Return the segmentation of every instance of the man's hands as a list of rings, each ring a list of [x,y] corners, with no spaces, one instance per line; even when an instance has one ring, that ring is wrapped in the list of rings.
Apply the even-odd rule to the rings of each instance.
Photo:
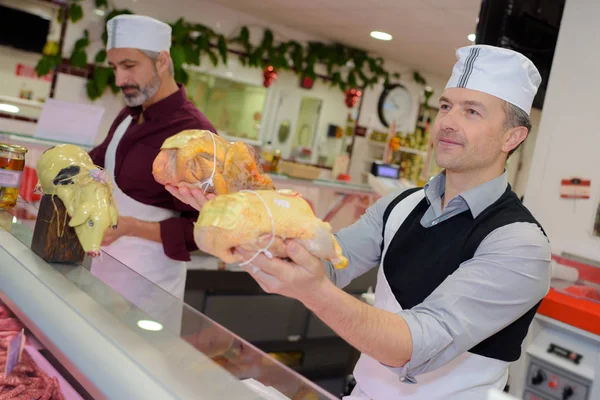
[[[286,250],[291,262],[276,258],[270,259],[262,254],[258,256],[249,264],[243,267],[259,284],[265,292],[278,294],[296,299],[308,305],[318,300],[323,292],[334,287],[326,275],[322,261],[310,253],[301,244],[294,240],[288,240],[286,244]],[[255,254],[238,247],[235,251],[240,263],[250,259]]]
[[[113,243],[118,239],[124,236],[128,236],[137,237],[156,242],[161,243],[162,241],[160,230],[160,223],[156,222],[143,221],[129,216],[119,216],[118,224],[116,230],[111,227],[106,230],[101,245],[103,246],[107,246]]]
[[[103,240],[101,244],[103,246],[107,246],[113,243],[118,239],[123,236],[130,236],[134,228],[135,222],[135,218],[126,216],[119,216],[117,228],[109,227],[105,232]]]
[[[205,203],[212,199],[216,197],[216,195],[211,193],[209,194],[204,194],[202,190],[194,188],[190,189],[186,187],[178,187],[170,185],[166,185],[165,188],[171,194],[182,202],[191,206],[200,212]]]

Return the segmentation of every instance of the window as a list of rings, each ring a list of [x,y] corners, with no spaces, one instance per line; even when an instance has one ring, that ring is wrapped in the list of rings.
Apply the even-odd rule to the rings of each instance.
[[[186,87],[188,96],[198,108],[211,122],[220,133],[226,136],[254,140],[259,140],[261,122],[267,91],[265,87],[243,83],[201,72],[188,70],[190,80]]]

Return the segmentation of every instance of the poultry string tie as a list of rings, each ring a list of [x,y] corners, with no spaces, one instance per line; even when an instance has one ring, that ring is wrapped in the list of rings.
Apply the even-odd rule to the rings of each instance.
[[[243,262],[238,265],[243,266],[250,264],[257,257],[262,253],[269,259],[273,258],[272,253],[268,250],[274,242],[275,238],[275,223],[274,218],[270,209],[268,205],[264,199],[257,192],[250,190],[242,190],[239,192],[246,192],[251,193],[257,196],[261,201],[265,207],[271,221],[271,226],[272,230],[270,239],[267,246],[257,251],[250,259]]]
[[[215,175],[216,171],[217,157],[217,150],[216,141],[214,137],[214,133],[207,131],[210,133],[213,143],[213,168],[211,176],[206,180],[201,183],[200,186],[203,190],[205,194],[210,187],[214,187],[214,183],[213,179]]]

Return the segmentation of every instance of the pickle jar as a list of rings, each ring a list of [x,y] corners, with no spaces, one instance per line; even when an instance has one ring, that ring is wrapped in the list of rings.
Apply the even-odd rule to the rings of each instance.
[[[25,155],[28,149],[22,146],[0,143],[0,210],[5,210],[13,208],[16,204],[18,198],[21,180],[25,165]]]

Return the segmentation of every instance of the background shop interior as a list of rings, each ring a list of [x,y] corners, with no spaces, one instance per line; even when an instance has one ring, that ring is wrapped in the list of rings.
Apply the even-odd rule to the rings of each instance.
[[[584,0],[348,0],[290,2],[283,0],[264,0],[259,3],[237,0],[172,0],[167,7],[162,0],[84,0],[75,2],[61,23],[62,0],[0,0],[0,142],[20,143],[30,148],[22,189],[25,200],[36,204],[34,165],[40,153],[57,142],[71,142],[88,149],[101,142],[124,103],[121,94],[111,92],[110,82],[97,73],[107,66],[100,54],[105,21],[112,9],[125,9],[173,23],[196,23],[216,34],[212,43],[204,43],[196,62],[192,47],[175,50],[184,60],[187,94],[227,140],[248,142],[266,159],[263,166],[280,188],[294,188],[307,198],[318,216],[329,221],[335,231],[353,223],[375,199],[400,185],[422,185],[439,171],[432,155],[430,130],[438,110],[438,100],[455,61],[455,49],[474,43],[498,45],[523,52],[533,60],[544,79],[531,114],[533,128],[526,141],[509,160],[506,168],[510,185],[541,222],[551,239],[554,255],[597,267],[600,254],[598,210],[598,170],[592,164],[600,138],[593,131],[600,59],[580,38],[596,37],[595,19],[600,15],[600,5]],[[336,395],[341,393],[358,354],[297,301],[265,294],[247,274],[197,251],[189,267],[185,302]],[[587,336],[563,321],[557,329],[552,318],[536,322],[536,330],[567,338],[564,347],[594,351],[589,373],[581,377],[577,368],[538,354],[539,365],[558,365],[555,370],[591,387],[600,367],[598,331]],[[234,42],[246,32],[253,50],[263,45],[266,59],[280,43],[297,43],[313,50],[305,61],[314,63],[314,69],[300,70],[251,66],[243,41]],[[510,385],[522,399],[534,373],[529,358],[511,371]],[[346,290],[368,302],[376,270],[355,280]],[[367,86],[361,76],[372,76],[370,63],[382,63],[390,78],[386,85],[382,76]],[[339,43],[365,52],[342,51],[333,68],[328,68],[331,48],[318,47]],[[39,77],[35,70],[43,58],[58,60],[48,74]],[[570,197],[560,194],[590,179],[586,195]],[[60,124],[38,128],[51,111]],[[541,398],[555,399],[550,391],[532,389]],[[17,217],[25,223],[36,219],[25,211]],[[282,156],[277,168],[269,161],[276,152]],[[217,40],[220,34],[229,41],[225,50]],[[540,346],[532,337],[523,348]],[[385,179],[386,170],[402,179]],[[377,168],[379,161],[392,167],[388,170]],[[82,123],[89,128],[74,132]]]

